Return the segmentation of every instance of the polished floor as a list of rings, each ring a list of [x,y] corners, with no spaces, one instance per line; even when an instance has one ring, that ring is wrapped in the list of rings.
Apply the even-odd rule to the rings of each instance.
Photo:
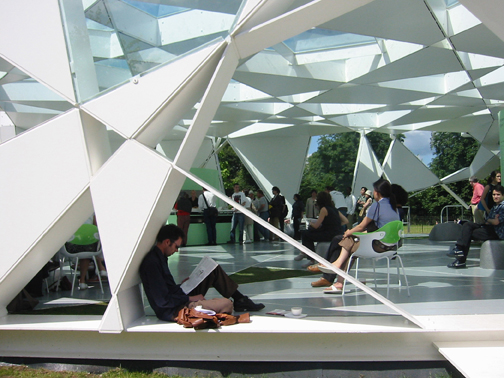
[[[452,243],[444,242],[432,242],[425,238],[405,238],[399,253],[402,257],[410,287],[409,297],[405,285],[398,286],[395,264],[391,263],[391,280],[389,300],[413,316],[504,314],[504,271],[481,269],[479,265],[479,244],[475,244],[470,252],[467,268],[455,270],[445,266],[453,260],[446,255]],[[292,306],[301,306],[307,319],[329,321],[341,321],[341,317],[397,314],[393,310],[352,285],[348,285],[346,294],[324,294],[322,288],[312,288],[310,283],[318,278],[318,275],[240,285],[240,290],[254,300],[265,304],[265,309],[255,314],[268,316],[266,312],[278,309],[290,310]],[[241,245],[198,246],[182,248],[179,253],[169,258],[170,269],[179,282],[188,276],[203,256],[209,255],[216,261],[230,274],[252,266],[301,269],[307,260],[298,262],[293,259],[297,254],[296,248],[285,242],[263,242]],[[69,291],[52,292],[41,298],[37,308],[72,303],[82,303],[88,300],[106,301],[110,299],[108,284],[104,284],[105,294],[100,293],[99,283],[93,283],[88,290],[76,291],[71,299]],[[377,262],[376,271],[377,292],[386,297],[386,261],[382,260]],[[358,279],[365,279],[367,286],[373,289],[375,284],[372,265],[369,261],[361,260]],[[146,315],[153,314],[146,301]],[[210,291],[206,297],[218,296],[217,292]]]

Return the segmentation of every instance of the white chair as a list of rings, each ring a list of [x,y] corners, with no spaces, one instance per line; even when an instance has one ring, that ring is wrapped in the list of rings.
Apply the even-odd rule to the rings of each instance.
[[[71,270],[71,267],[72,262],[76,263],[74,269],[72,272],[72,283],[71,296],[73,296],[74,289],[75,285],[75,280],[77,275],[77,271],[79,264],[79,260],[84,259],[93,259],[96,269],[97,265],[96,257],[102,253],[101,247],[101,243],[98,241],[97,251],[85,252],[69,253],[64,245],[59,249],[60,257],[60,265],[62,268],[64,264],[64,260],[68,261]],[[104,294],[103,286],[100,273],[98,272],[97,276],[98,276],[99,281],[102,294]]]
[[[360,240],[359,248],[350,257],[346,271],[347,275],[352,265],[352,260],[356,259],[356,273],[355,278],[358,279],[358,274],[359,258],[365,258],[372,259],[373,265],[373,270],[375,278],[375,291],[377,287],[376,280],[375,261],[382,259],[387,259],[387,298],[389,297],[390,275],[390,260],[395,260],[397,264],[398,283],[401,287],[401,281],[399,269],[399,263],[401,267],[407,288],[408,296],[410,296],[409,286],[402,261],[401,257],[397,253],[397,248],[389,251],[381,252],[376,252],[373,248],[373,240],[379,240],[386,244],[391,245],[397,244],[400,240],[402,235],[403,225],[401,221],[394,221],[386,224],[386,225],[374,232],[366,233],[355,233],[354,235],[359,236]],[[345,292],[346,280],[345,279],[342,292],[343,296]]]

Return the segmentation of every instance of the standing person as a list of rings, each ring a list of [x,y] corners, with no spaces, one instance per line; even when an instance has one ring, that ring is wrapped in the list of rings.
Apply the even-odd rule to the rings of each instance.
[[[279,229],[283,232],[284,215],[285,202],[285,198],[280,194],[280,190],[277,186],[273,186],[272,191],[273,197],[269,204],[270,208],[270,222],[274,227]],[[278,236],[274,235],[270,235],[270,240],[274,241],[278,241]]]
[[[208,191],[204,188],[202,188],[203,192],[198,199],[198,206],[199,210],[203,212],[203,219],[206,226],[208,242],[207,245],[217,245],[216,238],[216,228],[217,218],[218,214],[216,208],[216,203],[214,194]],[[212,210],[213,207],[216,210]]]
[[[249,193],[249,197],[251,198],[253,207],[255,210],[255,214],[259,216],[259,210],[258,212],[259,206],[259,198],[257,198],[252,190]],[[259,226],[258,224],[255,220],[253,223],[253,229],[254,241],[258,242],[259,240],[260,242],[259,230]]]
[[[326,186],[326,190],[330,195],[334,204],[334,207],[346,217],[347,213],[347,204],[344,197],[343,193],[340,192],[335,190],[334,188],[330,186]]]
[[[477,240],[482,241],[491,240],[504,239],[504,204],[502,203],[504,199],[504,188],[498,183],[493,189],[492,194],[494,205],[487,216],[484,224],[478,224],[470,221],[466,222],[462,225],[462,230],[461,235],[457,241],[455,246],[452,251],[456,258],[457,259],[448,265],[449,268],[464,268],[466,265],[466,261],[472,240]]]
[[[236,243],[235,232],[238,225],[239,227],[239,243],[243,244],[244,221],[245,219],[245,215],[235,208],[233,208],[233,213],[232,224],[230,234],[230,239],[228,243]],[[246,197],[244,193],[240,189],[240,185],[235,183],[234,188],[234,192],[231,197],[235,202],[243,206],[247,205],[246,204]]]
[[[291,218],[293,219],[294,227],[294,239],[298,241],[301,237],[300,230],[300,226],[301,220],[303,216],[304,205],[299,194],[294,194],[294,198],[293,196],[294,202],[292,208],[292,214]]]
[[[311,219],[315,219],[318,217],[319,213],[319,209],[317,203],[317,192],[314,188],[311,192],[311,197],[307,199],[306,204],[306,209],[305,214],[307,218]]]
[[[344,233],[341,226],[348,223],[348,221],[332,204],[331,197],[328,192],[323,191],[318,193],[317,198],[317,202],[320,207],[320,213],[318,219],[310,222],[308,229],[301,232],[302,244],[312,251],[315,251],[314,242],[330,242],[335,236]],[[305,253],[301,253],[293,259],[299,261],[306,257]]]
[[[191,199],[192,208],[197,209],[199,206],[198,201],[199,203],[199,199],[197,195],[195,190],[191,190],[191,194],[190,201]]]
[[[249,217],[245,215],[244,224],[245,234],[245,238],[244,243],[247,244],[252,243],[254,239],[253,228],[253,224],[254,224],[253,220]],[[244,190],[246,191],[244,192],[246,196],[245,201],[245,208],[255,214],[256,213],[255,208],[253,205],[253,203],[252,199],[248,190]]]
[[[348,224],[351,228],[355,220],[355,211],[357,203],[357,199],[352,193],[352,189],[351,187],[347,187],[347,197],[345,198],[347,205],[347,214]]]
[[[155,246],[148,252],[141,263],[139,271],[144,290],[148,300],[157,317],[165,321],[174,321],[179,311],[183,308],[194,308],[200,305],[205,309],[212,310],[219,313],[230,313],[234,310],[239,312],[246,311],[258,311],[264,308],[264,304],[254,302],[237,290],[238,286],[224,271],[218,264],[203,281],[190,292],[186,294],[175,281],[168,266],[167,259],[179,250],[184,236],[183,230],[172,224],[162,226],[158,233]],[[210,287],[214,287],[223,297],[207,300],[204,296]]]
[[[372,194],[371,190],[366,190],[365,195],[366,200],[359,214],[359,223],[366,217],[368,210],[372,204],[373,202],[373,192]]]
[[[399,215],[397,211],[395,195],[392,192],[390,181],[380,179],[373,184],[373,195],[376,201],[370,206],[366,216],[360,224],[344,232],[344,234],[336,236],[335,241],[339,241],[343,238],[349,237],[356,232],[362,232],[369,228],[372,222],[379,228],[392,221],[399,220]],[[327,270],[322,278],[317,281],[312,283],[312,286],[331,286],[324,292],[333,293],[342,291],[344,279],[339,275],[335,284],[331,285],[336,277],[332,270]],[[336,267],[345,271],[351,254],[344,248],[340,247],[332,250],[329,248],[326,259]],[[319,266],[319,269],[324,272],[327,268]]]
[[[473,190],[473,195],[471,199],[471,208],[473,215],[473,222],[476,223],[481,224],[485,223],[485,215],[483,210],[478,209],[478,205],[480,201],[484,191],[484,186],[478,182],[478,178],[475,176],[471,176],[469,180],[471,186]]]
[[[484,211],[486,216],[490,211],[494,204],[492,196],[493,189],[496,185],[501,183],[501,175],[500,171],[496,170],[491,172],[488,182],[484,189],[478,208]]]
[[[269,208],[268,210],[269,205],[267,200],[264,195],[263,191],[259,189],[257,192],[258,204],[256,208],[258,212],[259,217],[267,222],[268,222],[269,216]],[[269,240],[270,233],[268,229],[261,225],[257,224],[257,227],[264,240]]]
[[[364,205],[366,202],[367,198],[365,194],[367,190],[367,188],[366,187],[362,187],[360,191],[360,195],[357,200],[356,213],[355,211],[356,218],[360,223],[360,214],[362,210]]]
[[[183,242],[181,246],[184,247],[187,245],[187,237],[190,224],[190,216],[192,209],[192,203],[186,191],[182,191],[177,202],[174,207],[177,211],[177,226],[183,230],[184,234]]]

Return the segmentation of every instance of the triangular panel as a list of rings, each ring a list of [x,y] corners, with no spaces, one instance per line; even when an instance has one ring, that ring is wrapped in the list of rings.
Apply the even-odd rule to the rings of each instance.
[[[439,184],[439,179],[429,170],[430,169],[397,139],[391,144],[383,165],[384,171],[391,183],[399,184],[408,192],[419,190]]]
[[[165,66],[143,76],[133,78],[130,82],[83,105],[82,108],[127,138],[131,138],[138,130],[166,104],[167,100],[178,93],[182,87],[186,86],[191,77],[195,74],[202,61],[216,50],[219,44],[213,44],[194,53],[177,60]],[[166,118],[164,123],[172,126],[180,120],[174,113],[174,117]]]
[[[292,203],[293,196],[297,191],[299,187],[304,169],[307,152],[310,141],[310,136],[301,136],[269,137],[267,132],[260,137],[251,136],[236,138],[230,138],[229,142],[256,181],[261,187],[267,197],[271,198],[271,190],[272,186],[278,186],[285,197],[287,202]]]
[[[364,134],[361,135],[358,154],[354,174],[354,179],[352,187],[354,194],[358,193],[361,187],[371,188],[373,182],[379,179],[383,175],[383,170],[368,140]]]
[[[42,2],[36,1],[21,0],[13,1],[3,5],[2,8],[8,7],[9,11],[0,11],[0,55],[34,78],[43,83],[71,102],[75,103],[75,95],[73,87],[65,40],[58,1],[46,1]]]

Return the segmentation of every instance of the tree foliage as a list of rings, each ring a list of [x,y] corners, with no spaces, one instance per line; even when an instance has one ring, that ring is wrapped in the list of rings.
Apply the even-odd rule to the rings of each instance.
[[[245,167],[233,149],[228,143],[219,151],[218,158],[219,156],[220,165],[224,188],[229,195],[232,192],[234,184],[239,184],[242,189],[250,189],[255,191],[258,187],[254,180]]]
[[[333,186],[337,189],[343,192],[346,187],[351,186],[355,167],[360,140],[360,135],[357,133],[344,133],[340,134],[332,134],[324,135],[319,138],[317,151],[311,155],[308,159],[301,184],[300,195],[304,198],[308,198],[312,189],[319,191],[325,189],[326,186]],[[379,161],[383,162],[391,142],[390,138],[387,134],[379,133],[369,133],[367,137]],[[404,135],[401,134],[396,136],[400,141],[404,140]]]
[[[479,144],[473,138],[464,138],[459,133],[437,132],[432,134],[431,141],[431,148],[434,153],[434,157],[429,167],[440,179],[458,170],[470,165],[479,148]],[[421,192],[410,197],[409,205],[413,213],[420,216],[430,215],[435,216],[439,216],[441,211],[444,206],[458,204],[454,198],[443,188],[439,186]],[[465,201],[469,202],[472,196],[472,188],[466,180],[447,185],[449,188]]]

